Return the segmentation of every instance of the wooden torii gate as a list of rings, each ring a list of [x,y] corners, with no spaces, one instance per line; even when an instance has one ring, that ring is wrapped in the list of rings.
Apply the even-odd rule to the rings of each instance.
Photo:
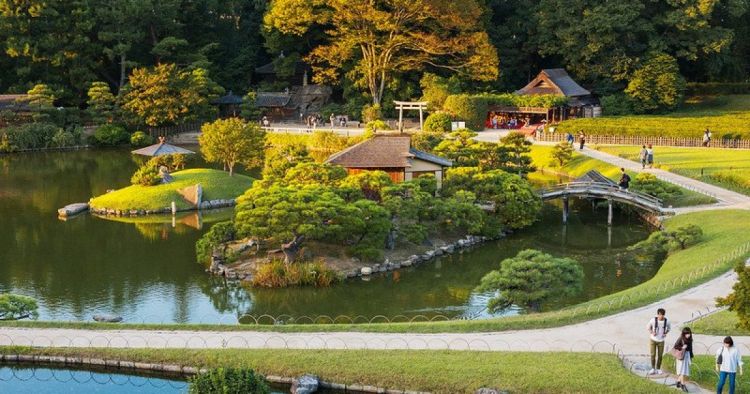
[[[421,131],[423,127],[423,113],[427,108],[428,102],[415,102],[395,101],[394,99],[394,103],[399,111],[399,120],[398,125],[399,131],[403,131],[403,110],[419,110],[420,130]]]

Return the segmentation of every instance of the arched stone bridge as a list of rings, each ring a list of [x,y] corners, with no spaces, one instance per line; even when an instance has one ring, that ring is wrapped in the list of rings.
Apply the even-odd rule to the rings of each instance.
[[[660,215],[670,213],[663,208],[663,204],[661,200],[653,196],[638,192],[623,189],[616,185],[610,183],[586,181],[575,181],[568,183],[558,185],[548,189],[544,189],[539,192],[542,200],[563,199],[563,222],[566,223],[568,215],[568,200],[570,197],[585,198],[591,198],[607,200],[609,204],[608,214],[608,223],[611,224],[612,220],[612,202],[618,202],[630,205],[649,212]]]

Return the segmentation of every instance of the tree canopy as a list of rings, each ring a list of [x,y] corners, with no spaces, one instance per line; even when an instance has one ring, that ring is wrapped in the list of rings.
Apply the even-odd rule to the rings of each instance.
[[[241,164],[248,168],[259,168],[263,163],[265,144],[265,132],[256,123],[249,123],[237,118],[221,119],[202,125],[199,140],[201,152],[207,162],[223,162],[231,177],[236,164]]]

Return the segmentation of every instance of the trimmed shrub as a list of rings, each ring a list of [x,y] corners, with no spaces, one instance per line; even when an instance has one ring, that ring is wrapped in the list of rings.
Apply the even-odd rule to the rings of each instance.
[[[654,112],[673,109],[677,107],[682,103],[685,86],[685,80],[679,71],[679,67],[675,58],[666,54],[654,54],[646,61],[643,66],[636,70],[629,82],[625,92],[633,101],[635,110],[639,112]]]
[[[424,131],[422,132],[418,132],[411,135],[411,146],[416,149],[427,152],[432,152],[440,143],[444,139],[445,135],[439,132],[428,132]]]
[[[271,392],[268,384],[263,376],[255,373],[252,369],[240,368],[218,368],[196,375],[190,379],[189,393],[194,394],[216,394],[239,393],[266,394]]]
[[[91,137],[92,139],[91,143],[98,146],[116,146],[127,142],[129,138],[129,135],[123,127],[111,124],[99,126]]]
[[[362,110],[362,117],[363,121],[368,122],[368,123],[374,121],[382,119],[382,113],[380,105],[374,104],[376,105],[365,105]]]
[[[59,148],[64,147],[71,146],[75,144],[76,140],[75,136],[70,132],[59,129],[51,139],[51,146]]]
[[[135,147],[141,147],[153,144],[153,139],[154,138],[142,131],[135,131],[130,137],[130,144]]]
[[[209,263],[214,249],[224,243],[234,240],[236,237],[236,230],[232,221],[225,221],[214,224],[209,231],[204,234],[196,243],[196,257],[198,262],[205,264]]]
[[[683,194],[680,188],[670,183],[658,179],[655,175],[648,173],[642,173],[644,172],[638,174],[632,183],[631,188],[634,190],[654,196],[662,200],[666,200],[673,199]]]
[[[58,133],[64,130],[51,123],[39,122],[11,126],[4,129],[0,130],[0,145],[2,150],[8,152],[30,149],[41,149],[55,146],[53,139]]]
[[[141,167],[135,172],[131,178],[131,184],[135,185],[148,186],[152,186],[157,185],[162,181],[157,168],[147,164]]]
[[[458,95],[452,95],[447,97],[443,106],[443,110],[450,114],[454,120],[466,122],[466,127],[476,131],[485,129],[485,120],[487,116],[487,100],[476,96],[472,96],[465,94]]]
[[[444,133],[451,131],[451,118],[449,114],[444,112],[436,112],[429,115],[426,119],[423,126],[423,132]]]

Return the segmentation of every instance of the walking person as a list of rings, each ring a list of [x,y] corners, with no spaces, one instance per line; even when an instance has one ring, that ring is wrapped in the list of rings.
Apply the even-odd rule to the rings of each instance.
[[[574,145],[575,138],[574,137],[571,133],[568,132],[566,135],[566,142],[572,146]],[[554,133],[554,128],[551,127],[552,131],[550,132]]]
[[[583,149],[586,141],[586,137],[585,133],[581,130],[579,133],[579,144],[580,142],[579,149],[581,150]]]
[[[629,184],[631,180],[630,176],[626,173],[624,168],[621,168],[621,177],[618,184],[621,189],[626,190],[629,188]]]
[[[702,142],[704,147],[709,147],[710,145],[711,137],[712,135],[709,129],[710,128],[706,128],[704,132],[703,138]]]
[[[717,351],[716,358],[716,371],[719,372],[719,378],[717,388],[717,394],[722,394],[727,376],[729,379],[729,394],[734,394],[735,390],[736,376],[739,369],[740,376],[743,375],[743,362],[738,348],[734,344],[731,336],[726,336],[723,342],[723,346]]]
[[[677,388],[681,388],[683,391],[688,392],[686,385],[686,381],[690,374],[690,367],[692,363],[693,354],[693,350],[692,346],[693,342],[692,333],[690,327],[684,327],[680,336],[673,346],[672,353],[675,357],[676,361],[676,365],[675,369],[677,376]]]
[[[650,344],[651,368],[648,373],[649,375],[658,374],[662,374],[661,365],[664,352],[664,345],[666,336],[672,328],[668,320],[665,316],[665,309],[659,308],[655,317],[650,320],[647,327],[650,335]]]
[[[653,168],[654,156],[654,150],[652,144],[648,144],[648,146],[646,149],[646,162],[648,166],[648,168]]]
[[[642,165],[642,169],[645,169],[647,161],[648,152],[647,151],[646,145],[644,144],[639,154],[639,158]]]
[[[331,113],[330,117],[329,118],[330,123],[332,130],[335,126],[335,121],[336,119],[335,114]]]

